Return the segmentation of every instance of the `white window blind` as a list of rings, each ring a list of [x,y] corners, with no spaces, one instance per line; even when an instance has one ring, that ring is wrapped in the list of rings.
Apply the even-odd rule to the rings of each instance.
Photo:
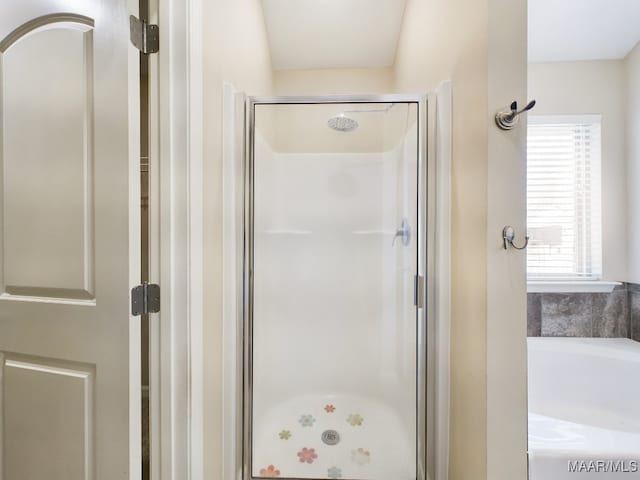
[[[568,280],[599,280],[602,275],[600,185],[601,123],[599,114],[579,116],[530,116],[528,129],[527,178],[527,218],[530,241],[527,251],[527,271],[529,279]]]

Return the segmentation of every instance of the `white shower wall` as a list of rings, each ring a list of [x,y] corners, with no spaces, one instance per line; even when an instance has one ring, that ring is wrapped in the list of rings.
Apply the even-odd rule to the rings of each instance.
[[[396,146],[386,151],[367,153],[276,153],[257,131],[255,143],[255,231],[253,347],[253,441],[254,476],[260,476],[260,470],[272,464],[279,469],[281,477],[324,478],[336,472],[328,469],[337,466],[343,478],[415,478],[416,400],[416,310],[413,304],[413,280],[416,272],[417,178],[417,132],[414,123]],[[410,245],[404,246],[401,237],[392,245],[394,234],[406,216],[412,229]],[[324,427],[337,430],[342,436],[340,445],[328,447],[319,440]],[[301,463],[295,453],[303,448],[315,447],[318,457],[312,464]],[[370,453],[370,462],[363,466],[348,460],[354,449],[361,448]],[[316,423],[309,429],[299,425],[301,415],[312,415]],[[350,415],[362,415],[362,425],[353,427],[347,420]],[[278,434],[286,429],[293,437],[283,441]],[[350,449],[344,458],[336,453],[342,447]],[[325,405],[334,405],[335,412],[324,411]]]

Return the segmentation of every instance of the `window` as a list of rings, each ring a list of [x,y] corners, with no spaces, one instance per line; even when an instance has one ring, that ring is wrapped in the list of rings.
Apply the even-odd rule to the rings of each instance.
[[[602,272],[601,257],[600,184],[601,124],[599,115],[579,116],[530,116],[528,131],[527,186],[527,217],[530,240],[527,256],[527,272],[529,280],[600,280]]]

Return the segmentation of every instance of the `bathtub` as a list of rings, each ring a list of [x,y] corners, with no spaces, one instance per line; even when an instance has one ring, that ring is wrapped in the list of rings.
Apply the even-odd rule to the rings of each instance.
[[[565,480],[592,479],[605,480],[640,479],[640,343],[626,339],[579,338],[528,338],[529,476],[530,480]]]

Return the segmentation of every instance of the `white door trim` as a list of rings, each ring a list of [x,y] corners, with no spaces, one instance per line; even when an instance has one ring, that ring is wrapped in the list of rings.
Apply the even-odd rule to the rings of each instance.
[[[435,449],[435,480],[448,480],[450,412],[450,331],[451,309],[451,189],[452,135],[452,86],[450,81],[445,81],[438,87],[433,95],[435,99],[435,147],[436,169],[436,214],[435,227],[436,231],[435,250],[436,263],[435,267],[436,287],[435,299],[436,305],[435,326],[436,346],[435,375],[436,390],[435,395],[436,422]]]
[[[242,335],[238,328],[241,305],[238,294],[242,284],[241,240],[243,221],[241,208],[242,198],[245,119],[245,94],[237,91],[232,84],[225,82],[223,86],[223,163],[222,167],[223,177],[223,365],[223,426],[221,434],[223,480],[240,480],[242,471],[241,467],[242,455],[240,447],[242,438],[242,424],[237,420],[242,396],[242,366],[238,359],[238,353],[242,347]]]
[[[151,320],[151,367],[150,388],[152,480],[203,480],[203,361],[202,357],[203,339],[203,242],[202,238],[203,218],[203,89],[202,0],[151,0],[150,20],[160,26],[160,51],[150,58],[149,100],[150,104],[150,280],[162,285],[161,314]]]

